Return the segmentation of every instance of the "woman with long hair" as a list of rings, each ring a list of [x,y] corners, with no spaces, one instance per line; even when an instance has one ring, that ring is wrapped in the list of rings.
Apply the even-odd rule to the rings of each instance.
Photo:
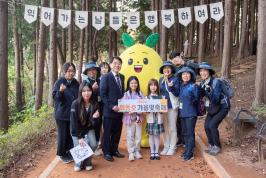
[[[78,97],[72,104],[71,109],[70,123],[71,127],[71,133],[73,141],[74,146],[81,145],[79,146],[84,146],[88,144],[94,152],[97,146],[94,127],[95,121],[100,117],[99,108],[99,107],[93,96],[94,95],[92,87],[89,83],[85,82],[82,82],[79,88],[79,92]],[[83,166],[84,166],[86,170],[92,170],[92,166],[91,157],[90,157],[79,163],[75,163],[74,170],[75,171],[80,171],[82,167]]]

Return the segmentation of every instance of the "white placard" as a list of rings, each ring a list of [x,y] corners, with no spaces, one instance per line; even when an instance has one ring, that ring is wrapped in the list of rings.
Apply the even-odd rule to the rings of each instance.
[[[118,100],[119,113],[120,112],[158,112],[167,112],[168,108],[167,103],[167,99],[120,99],[122,100]]]
[[[161,15],[162,23],[165,27],[170,28],[175,22],[174,14],[174,10],[172,9],[168,10],[161,10]]]
[[[58,9],[58,20],[59,26],[60,24],[62,28],[65,28],[70,25],[71,21],[71,10]]]
[[[88,12],[86,11],[75,11],[75,21],[76,27],[77,25],[80,29],[84,29],[88,24]]]
[[[122,13],[120,12],[110,12],[109,15],[109,23],[110,27],[114,29],[116,32],[122,25]]]
[[[158,18],[157,11],[147,11],[143,12],[145,13],[145,24],[148,28],[152,29],[158,25]]]
[[[49,26],[52,22],[53,24],[54,16],[54,8],[41,7],[41,22],[42,22],[47,26]]]
[[[191,14],[191,8],[189,7],[185,8],[182,8],[178,9],[178,11],[179,23],[185,26],[186,26],[192,21]]]
[[[38,7],[36,6],[29,5],[25,5],[24,18],[28,23],[31,23],[37,20],[38,11]]]
[[[128,29],[133,29],[133,30],[137,29],[140,25],[140,16],[139,12],[128,12],[127,15],[127,21]]]
[[[197,21],[202,24],[208,19],[208,14],[207,5],[202,5],[198,6],[194,6],[194,10],[195,16],[196,21]]]
[[[105,13],[103,12],[92,12],[92,24],[94,28],[98,30],[102,29],[105,25]]]
[[[78,163],[93,155],[94,154],[91,148],[87,144],[83,147],[79,145],[71,149],[70,152],[76,164],[77,163]]]
[[[223,5],[222,2],[217,2],[219,3],[211,3],[210,6],[210,12],[211,18],[216,19],[214,20],[219,21],[224,15]]]

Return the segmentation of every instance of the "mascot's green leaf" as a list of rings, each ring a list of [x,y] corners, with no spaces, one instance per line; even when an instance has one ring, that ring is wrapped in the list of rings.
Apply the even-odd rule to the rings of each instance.
[[[135,43],[134,39],[128,34],[127,33],[123,33],[122,36],[123,43],[126,47],[130,47],[134,45]]]
[[[155,47],[159,39],[159,34],[158,33],[154,33],[150,35],[146,40],[146,46],[148,46],[152,48]]]

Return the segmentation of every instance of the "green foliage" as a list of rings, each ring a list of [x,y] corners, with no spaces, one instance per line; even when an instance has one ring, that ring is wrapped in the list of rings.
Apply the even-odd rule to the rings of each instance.
[[[127,33],[123,33],[122,35],[122,39],[124,44],[126,47],[130,47],[134,45],[135,43],[134,39],[128,34]]]
[[[266,105],[263,105],[259,106],[255,108],[254,109],[254,110],[256,113],[266,115]]]
[[[146,45],[152,48],[155,47],[159,39],[159,34],[157,33],[153,33],[155,34],[152,34],[148,37],[146,41]]]
[[[43,106],[41,109],[34,113],[30,114],[26,112],[26,114],[22,116],[24,117],[23,122],[17,122],[10,127],[7,133],[1,132],[0,133],[0,170],[2,169],[10,163],[15,156],[21,154],[23,150],[24,152],[30,150],[32,146],[37,142],[33,142],[37,140],[38,140],[39,137],[46,134],[50,132],[50,130],[54,128],[53,124],[52,109],[47,106]]]

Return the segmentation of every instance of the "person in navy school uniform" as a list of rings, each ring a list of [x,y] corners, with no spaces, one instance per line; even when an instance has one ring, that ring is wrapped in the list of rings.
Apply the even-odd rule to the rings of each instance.
[[[194,157],[193,150],[194,152],[195,142],[195,127],[197,119],[197,108],[199,97],[199,86],[195,84],[196,79],[196,75],[194,71],[189,67],[184,66],[180,69],[177,74],[181,81],[179,96],[179,116],[181,120],[182,134],[183,137],[185,142],[185,150],[181,156],[182,157],[184,161],[192,160]]]
[[[108,161],[114,161],[113,156],[120,158],[126,157],[118,151],[118,147],[120,139],[122,128],[122,121],[123,113],[119,113],[118,100],[122,98],[124,94],[124,76],[118,72],[121,70],[122,62],[122,58],[115,56],[110,59],[111,70],[108,74],[104,75],[101,79],[100,88],[100,95],[103,102],[103,114],[104,118],[103,125],[104,130],[103,139],[103,148],[104,158]]]
[[[209,154],[214,156],[221,152],[221,145],[219,136],[219,132],[218,128],[223,119],[225,118],[228,113],[230,109],[230,101],[228,97],[223,94],[222,89],[222,82],[214,77],[215,72],[212,67],[211,65],[206,62],[202,62],[199,66],[199,73],[201,77],[202,80],[200,84],[200,90],[201,96],[205,96],[206,102],[205,100],[205,105],[207,109],[207,114],[204,127],[205,127],[205,131],[207,136],[209,145],[207,150],[204,151]],[[215,80],[216,84],[214,86],[214,82]]]
[[[70,117],[71,105],[74,100],[78,97],[79,83],[74,77],[76,72],[75,65],[72,63],[65,63],[63,66],[63,70],[64,76],[60,78],[56,81],[54,85],[52,94],[54,101],[54,116],[56,121],[57,129],[57,154],[64,163],[68,163],[72,161],[73,161],[73,159],[69,151],[73,147],[73,143],[72,138],[70,134]]]

